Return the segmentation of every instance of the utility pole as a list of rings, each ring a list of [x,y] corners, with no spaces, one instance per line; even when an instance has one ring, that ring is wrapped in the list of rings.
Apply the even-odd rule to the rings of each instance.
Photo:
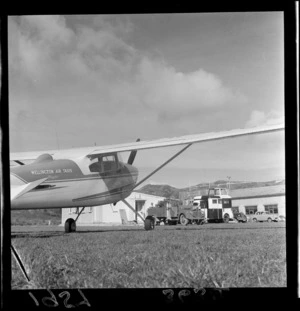
[[[229,191],[230,189],[230,182],[231,176],[227,176],[228,182],[227,187]]]

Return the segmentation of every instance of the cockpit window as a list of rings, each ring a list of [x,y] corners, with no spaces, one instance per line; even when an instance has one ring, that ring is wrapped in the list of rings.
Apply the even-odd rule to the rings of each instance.
[[[89,167],[91,172],[105,173],[107,172],[116,171],[118,168],[118,162],[116,154],[111,154],[109,155],[104,155],[93,158]]]
[[[103,156],[102,159],[104,172],[110,171],[114,171],[117,170],[117,163],[115,155],[110,155],[108,156]]]

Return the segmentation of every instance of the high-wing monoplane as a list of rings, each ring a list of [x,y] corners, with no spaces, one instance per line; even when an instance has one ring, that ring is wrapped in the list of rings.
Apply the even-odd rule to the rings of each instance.
[[[119,201],[123,201],[129,208],[134,209],[126,200],[133,190],[155,173],[166,165],[193,144],[202,142],[277,131],[284,130],[284,125],[271,125],[244,129],[237,129],[228,131],[207,133],[147,141],[137,141],[133,143],[62,150],[50,150],[46,151],[15,153],[10,153],[10,161],[14,161],[17,166],[11,168],[10,172],[11,194],[11,209],[43,209],[81,207],[81,210],[76,219],[68,218],[65,223],[65,232],[76,232],[76,221],[85,207],[90,206],[98,206],[108,204],[115,204]],[[182,149],[147,176],[138,181],[138,169],[132,165],[138,150],[184,145]],[[154,220],[150,215],[145,219],[140,215],[143,220],[146,231],[154,229]],[[120,152],[131,152],[126,163],[121,160]],[[33,161],[29,164],[24,163],[29,160]]]

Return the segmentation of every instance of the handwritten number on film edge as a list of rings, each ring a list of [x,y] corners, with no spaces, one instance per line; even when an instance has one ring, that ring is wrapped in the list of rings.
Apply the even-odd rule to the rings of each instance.
[[[170,289],[165,289],[167,290],[163,290],[163,294],[166,295],[167,301],[168,303],[173,302],[174,296],[174,290]],[[188,296],[192,293],[191,292],[190,290],[180,290],[178,293],[178,297],[181,302],[184,303],[184,301],[183,297]],[[193,288],[195,294],[197,294],[200,290],[201,292],[201,296],[203,296],[206,292],[207,291],[203,288]]]
[[[69,304],[68,303],[68,299],[69,301],[71,295],[70,294],[68,291],[64,291],[57,295],[61,298],[62,298],[65,296],[66,296],[64,300],[63,301],[65,307],[68,308],[74,308],[74,307],[86,304],[89,307],[91,307],[91,305],[80,289],[78,289],[78,291],[81,296],[82,299],[83,297],[83,300],[75,305]],[[52,291],[50,289],[46,290],[50,293],[51,297],[43,297],[42,300],[43,304],[48,307],[50,307],[50,308],[59,306],[59,303],[56,298]],[[29,294],[34,301],[37,307],[38,305],[39,307],[39,303],[35,296],[30,292],[29,293]]]

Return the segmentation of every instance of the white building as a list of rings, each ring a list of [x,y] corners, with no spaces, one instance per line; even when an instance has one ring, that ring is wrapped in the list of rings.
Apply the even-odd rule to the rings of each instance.
[[[273,186],[268,186],[264,187],[250,188],[231,190],[229,194],[232,198],[232,208],[247,215],[253,214],[257,211],[268,211],[275,214],[286,216],[285,191],[285,185],[277,185]]]
[[[108,223],[113,224],[123,224],[136,222],[143,223],[139,216],[138,218],[137,211],[144,219],[147,215],[147,211],[149,207],[153,206],[160,201],[166,198],[158,196],[142,193],[137,191],[133,191],[130,196],[125,199],[135,210],[135,212],[130,209],[124,202],[120,201],[115,206],[111,204],[100,206],[86,207],[79,217],[77,221],[76,220],[77,225],[106,224]],[[67,219],[70,218],[76,219],[76,218],[81,210],[81,208],[66,208],[62,209],[62,224],[64,224]]]

